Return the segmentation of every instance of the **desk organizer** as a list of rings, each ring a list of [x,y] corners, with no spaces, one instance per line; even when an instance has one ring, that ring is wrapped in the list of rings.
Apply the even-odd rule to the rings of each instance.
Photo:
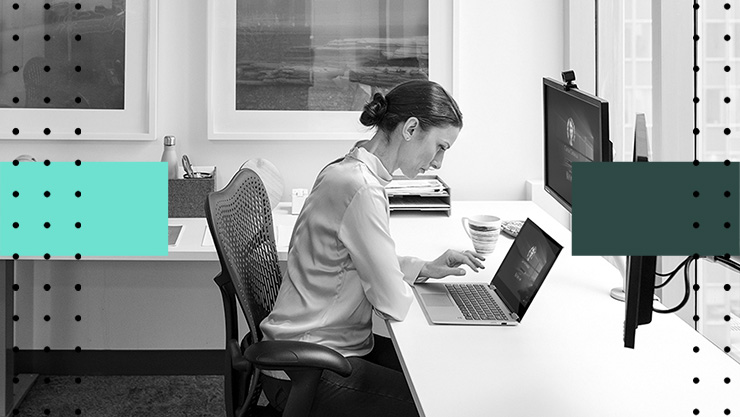
[[[411,180],[404,177],[394,177],[392,181],[386,187],[386,192],[388,197],[390,210],[391,214],[401,212],[418,212],[437,213],[444,214],[448,216],[451,214],[451,200],[450,195],[451,191],[448,185],[436,175],[421,175]],[[396,187],[400,183],[409,186],[400,187]],[[438,184],[434,186],[427,186],[432,183]]]
[[[181,217],[205,217],[205,201],[209,193],[215,191],[216,167],[193,167],[195,171],[212,173],[210,178],[198,178],[190,179],[182,178],[182,172],[180,172],[180,178],[168,180],[168,217],[172,218]]]

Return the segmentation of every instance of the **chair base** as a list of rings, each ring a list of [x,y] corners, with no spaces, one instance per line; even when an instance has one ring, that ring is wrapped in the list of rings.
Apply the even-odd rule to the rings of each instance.
[[[276,409],[269,404],[266,406],[258,406],[254,411],[254,417],[280,417],[283,415]]]

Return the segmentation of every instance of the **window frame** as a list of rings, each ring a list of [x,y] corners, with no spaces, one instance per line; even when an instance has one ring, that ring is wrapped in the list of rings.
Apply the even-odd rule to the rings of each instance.
[[[653,145],[653,161],[712,161],[706,153],[704,142],[709,134],[705,120],[706,106],[708,101],[705,77],[708,69],[703,61],[705,57],[704,44],[707,30],[702,15],[705,4],[695,12],[691,3],[676,3],[663,0],[650,0],[652,25],[652,60],[653,134],[651,138]],[[701,291],[691,291],[687,304],[675,313],[683,320],[720,349],[731,347],[728,355],[740,363],[740,346],[733,340],[729,322],[725,321],[724,315],[731,312],[737,316],[738,308],[732,304],[739,298],[734,286],[732,294],[723,286],[737,281],[737,273],[726,268],[716,267],[713,262],[699,261],[695,267],[690,268],[689,283],[700,285]],[[663,304],[669,306],[676,305],[685,297],[682,283],[663,287],[659,292]],[[599,55],[599,68],[610,69],[623,67],[624,63],[619,61],[620,53],[610,54]],[[661,256],[658,271],[670,271],[683,261],[684,256]],[[717,118],[725,121],[721,126],[733,126],[727,119],[732,107],[725,108]],[[700,37],[696,47],[692,39],[695,26]],[[699,135],[692,134],[694,123],[699,130]],[[700,70],[696,74],[691,68],[696,64]],[[629,152],[628,146],[621,144],[621,150]],[[623,138],[627,145],[631,145],[631,138]],[[695,95],[700,99],[698,103],[692,103]],[[627,121],[622,120],[617,126],[622,127]],[[617,86],[622,80],[612,80]],[[599,28],[605,27],[603,22],[599,22]],[[726,83],[722,87],[726,89],[730,84]],[[697,18],[694,26],[694,12]],[[728,153],[729,158],[736,156]]]

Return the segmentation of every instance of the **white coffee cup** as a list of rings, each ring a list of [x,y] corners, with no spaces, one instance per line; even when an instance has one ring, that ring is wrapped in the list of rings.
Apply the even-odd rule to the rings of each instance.
[[[476,252],[482,254],[488,254],[493,252],[500,234],[501,226],[501,218],[490,215],[475,215],[468,217],[462,217],[462,223],[466,232],[471,239]]]

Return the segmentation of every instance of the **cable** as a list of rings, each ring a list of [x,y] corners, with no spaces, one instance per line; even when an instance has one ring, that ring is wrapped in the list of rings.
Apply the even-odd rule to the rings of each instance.
[[[676,270],[680,269],[683,265],[690,257],[686,257],[688,258],[686,259],[679,264],[672,272],[666,273],[660,273],[656,272],[656,275],[665,277],[666,276],[673,275],[678,271]]]
[[[691,262],[697,260],[692,256],[686,259],[682,264],[684,267],[684,274],[685,292],[684,297],[680,303],[676,306],[672,308],[664,310],[652,308],[654,312],[664,314],[673,313],[679,310],[686,305],[688,301],[690,296],[690,292],[689,269]]]
[[[713,261],[720,263],[727,267],[736,271],[740,272],[740,264],[737,263],[731,260],[724,257],[715,256],[714,258],[713,256]]]
[[[663,282],[654,286],[656,287],[654,288],[658,289],[663,287],[668,284],[682,267],[685,267],[686,263],[693,257],[688,257],[680,263],[673,271],[669,273],[664,273],[666,274],[656,272],[655,275],[658,276],[665,277],[669,277],[668,279]]]

